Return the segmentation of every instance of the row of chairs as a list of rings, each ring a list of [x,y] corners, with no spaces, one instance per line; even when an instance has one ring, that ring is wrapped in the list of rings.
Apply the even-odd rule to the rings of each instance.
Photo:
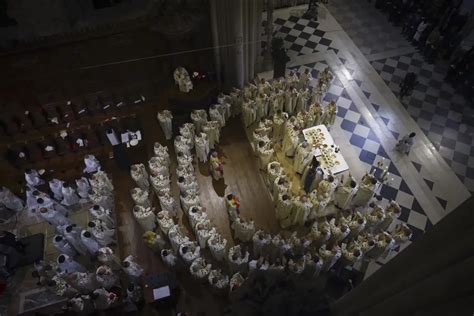
[[[87,153],[87,151],[99,148],[110,147],[111,145],[107,136],[107,132],[113,129],[117,135],[129,130],[133,131],[140,129],[140,125],[135,115],[132,115],[94,125],[65,130],[67,134],[62,136],[60,132],[49,137],[43,137],[40,141],[36,141],[18,143],[8,146],[6,153],[7,160],[13,165],[18,168],[31,164],[35,164],[39,162],[57,157],[63,157],[72,154],[77,154],[81,157]]]
[[[0,119],[0,132],[7,136],[15,137],[22,133],[25,134],[32,132],[36,132],[50,126],[55,126],[64,127],[69,123],[89,117],[101,115],[108,115],[115,111],[120,110],[144,103],[146,98],[139,92],[132,91],[118,95],[118,94],[103,91],[79,97],[74,97],[69,100],[46,103],[23,107],[17,104],[7,106],[7,110],[11,113],[4,113]]]

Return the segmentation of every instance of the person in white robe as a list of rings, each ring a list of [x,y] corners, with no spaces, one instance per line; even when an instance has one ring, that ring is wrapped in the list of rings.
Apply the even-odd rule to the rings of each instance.
[[[341,246],[341,263],[342,267],[352,266],[353,265],[362,259],[363,255],[361,250],[358,246],[353,243],[352,243],[348,245],[344,243]]]
[[[365,228],[367,222],[365,218],[360,212],[356,211],[352,217],[348,225],[350,232],[348,236],[347,235],[347,240],[350,241],[356,238]]]
[[[176,268],[176,267],[178,263],[178,259],[171,249],[163,249],[160,254],[163,262],[168,268],[172,269]]]
[[[172,113],[168,110],[164,110],[160,112],[158,112],[157,117],[158,120],[161,128],[162,129],[165,136],[166,140],[170,140],[172,137],[172,121],[173,117]]]
[[[214,291],[219,295],[225,295],[228,293],[229,281],[229,277],[221,272],[221,270],[211,270],[209,274],[208,279],[209,283]]]
[[[288,114],[285,112],[280,111],[282,110],[277,110],[272,119],[273,124],[272,128],[273,132],[272,139],[274,142],[279,143],[283,140],[284,134],[284,127],[286,122],[288,118]]]
[[[242,286],[245,281],[245,278],[238,272],[237,272],[230,278],[229,285],[229,295],[232,301],[234,293]]]
[[[104,171],[100,170],[93,174],[90,182],[93,189],[103,193],[106,194],[112,194],[114,187],[108,175]],[[94,182],[91,180],[94,180],[96,185],[91,184]]]
[[[240,211],[239,212],[240,207],[240,203],[237,197],[233,194],[228,194],[225,199],[225,204],[228,215],[231,223],[233,222],[239,217]]]
[[[255,225],[253,220],[246,221],[239,217],[232,223],[231,227],[234,233],[234,238],[239,240],[243,242],[247,242],[251,240],[255,232]]]
[[[199,187],[197,181],[197,180],[194,175],[193,176],[187,177],[179,176],[177,182],[179,190],[181,195],[185,195],[187,191],[194,191],[199,192]]]
[[[149,189],[149,185],[150,185],[148,180],[149,176],[144,165],[145,164],[135,164],[131,166],[130,172],[132,179],[136,182],[137,186],[141,188],[142,190],[146,191]]]
[[[94,273],[86,272],[73,272],[68,275],[67,280],[71,286],[78,290],[80,293],[85,294],[93,292],[97,287],[97,285],[96,278]]]
[[[89,181],[86,177],[81,177],[80,179],[76,179],[75,182],[76,182],[77,192],[81,199],[81,202],[87,202],[89,199],[88,191],[92,189],[91,188]]]
[[[200,257],[200,248],[196,242],[194,241],[188,241],[183,243],[182,243],[179,248],[179,254],[183,260],[186,265],[189,266],[191,265],[193,261]]]
[[[189,92],[193,89],[193,85],[188,72],[185,68],[180,66],[176,68],[173,74],[173,77],[176,85],[178,85],[180,92],[187,93]]]
[[[98,205],[93,205],[89,210],[89,211],[93,218],[100,220],[110,229],[115,228],[115,221],[112,212],[109,210],[107,210],[102,207]]]
[[[64,181],[62,181],[58,179],[53,179],[49,181],[49,185],[50,189],[53,194],[55,200],[60,201],[63,199],[62,189],[63,187]]]
[[[278,199],[276,201],[276,217],[279,222],[281,228],[285,229],[293,225],[294,211],[294,204],[287,192],[283,192],[278,195]]]
[[[209,121],[202,125],[202,130],[207,136],[209,143],[209,147],[210,149],[214,149],[219,140],[220,133],[219,130],[220,123],[217,121]]]
[[[98,160],[94,155],[87,155],[84,157],[84,161],[85,167],[83,170],[84,173],[94,173],[100,170],[101,168],[100,162]]]
[[[161,205],[161,210],[166,211],[167,211],[169,215],[173,217],[177,217],[178,215],[177,211],[178,211],[177,205],[175,200],[173,196],[168,193],[165,193],[159,197],[160,207]]]
[[[272,189],[273,195],[273,200],[276,201],[278,200],[278,196],[281,194],[285,193],[289,193],[291,191],[290,184],[287,179],[286,175],[282,174],[282,175],[277,177],[274,182],[273,185],[273,191]]]
[[[150,181],[154,191],[156,194],[158,198],[164,195],[172,193],[171,192],[170,181],[169,177],[165,176],[161,174],[153,175],[155,174],[150,174]]]
[[[219,157],[218,156],[217,151],[216,153],[215,151],[211,153],[210,160],[210,171],[214,180],[218,181],[223,178],[223,171],[224,171],[223,167],[223,163]]]
[[[225,118],[219,110],[219,105],[215,104],[213,105],[211,105],[209,109],[209,116],[212,122],[213,121],[218,121],[219,123],[221,128],[225,126]]]
[[[199,109],[201,110],[193,110],[191,113],[191,119],[194,124],[196,133],[201,133],[202,131],[202,126],[207,122],[208,118],[207,112],[205,110]]]
[[[319,250],[318,255],[319,253],[319,257],[323,260],[323,264],[321,270],[322,272],[326,272],[330,270],[335,263],[339,260],[342,254],[339,246],[336,246],[331,249],[327,249],[325,244]]]
[[[1,186],[0,187],[0,204],[4,205],[6,208],[14,211],[18,212],[24,209],[25,205],[23,201],[9,190],[8,188]]]
[[[252,238],[253,244],[253,255],[254,257],[258,257],[262,256],[265,257],[270,254],[269,253],[269,246],[271,242],[271,236],[263,231],[262,230],[258,230],[254,235]]]
[[[241,245],[238,245],[234,246],[229,249],[227,257],[231,273],[234,273],[239,272],[243,274],[246,274],[248,268],[249,256],[249,252],[242,249]]]
[[[323,223],[318,224],[318,222],[314,222],[314,223],[310,231],[306,237],[307,238],[312,241],[311,246],[316,249],[318,249],[322,246],[327,243],[331,236],[331,232],[329,223],[326,221],[321,222]]]
[[[374,232],[378,231],[380,226],[383,222],[384,221],[386,216],[385,212],[381,206],[375,203],[370,203],[368,209],[365,214],[367,222],[365,229],[365,230],[370,232]]]
[[[212,256],[216,261],[222,261],[224,258],[226,254],[227,240],[220,235],[219,233],[212,234],[208,241],[208,246]]]
[[[40,216],[50,224],[56,227],[57,231],[59,228],[69,224],[69,220],[63,214],[59,212],[54,208],[52,207],[48,208],[44,207],[39,207],[39,212]],[[41,200],[41,197],[40,199],[37,200]]]
[[[115,271],[117,270],[121,270],[121,265],[120,261],[111,248],[107,247],[103,247],[98,250],[97,254],[97,258],[98,262],[109,267],[113,270]]]
[[[207,218],[207,214],[201,206],[199,206],[195,205],[195,206],[190,207],[187,213],[188,218],[190,225],[191,226],[193,230],[198,222],[202,220],[206,220]]]
[[[292,223],[293,225],[302,226],[307,222],[308,218],[313,207],[312,203],[311,203],[306,195],[304,195],[299,197],[295,197],[293,200],[293,209],[292,213],[294,214],[292,219]]]
[[[129,276],[130,280],[136,283],[138,283],[142,276],[144,272],[144,270],[136,261],[136,257],[132,255],[128,255],[122,262],[123,271]]]
[[[200,282],[207,282],[207,279],[210,272],[212,268],[212,265],[205,260],[204,258],[200,257],[193,261],[189,268],[189,270],[191,274],[194,279]]]
[[[257,153],[259,157],[259,166],[261,170],[266,170],[268,163],[269,163],[273,160],[274,160],[275,153],[273,148],[272,148],[270,143],[266,143],[262,141],[261,140],[258,144],[257,149]]]
[[[139,205],[135,205],[133,208],[133,214],[138,223],[142,228],[145,231],[152,231],[155,229],[156,225],[156,220],[155,209],[152,207],[146,207]]]
[[[328,105],[326,107],[323,114],[322,119],[322,123],[328,127],[328,130],[330,126],[334,125],[336,119],[337,113],[337,106],[335,102],[336,101],[330,101]]]
[[[180,248],[181,244],[185,243],[189,241],[189,237],[186,236],[179,225],[177,224],[176,224],[170,228],[168,232],[168,237],[170,241],[172,248],[175,253],[178,253]]]
[[[28,210],[32,213],[36,213],[36,211],[38,207],[37,199],[41,197],[47,195],[35,189],[28,186],[25,187],[26,197],[26,206]]]
[[[116,304],[119,298],[118,297],[115,293],[107,291],[107,290],[103,288],[99,288],[94,291],[91,295],[92,300],[94,304],[95,309],[98,310],[105,310],[110,308],[115,304]]]
[[[287,157],[293,157],[295,154],[296,149],[300,139],[299,137],[300,133],[299,127],[295,126],[294,127],[286,129],[283,141],[282,148],[283,151]]]
[[[198,192],[197,192],[193,190],[190,190],[185,193],[185,195],[180,195],[180,197],[181,207],[184,212],[194,206],[199,206],[200,204],[200,200]]]
[[[410,240],[412,236],[412,231],[408,225],[404,223],[401,223],[396,226],[391,234],[394,240],[395,244],[395,246],[404,244]]]
[[[170,228],[174,226],[175,225],[173,219],[172,219],[167,211],[162,211],[157,214],[157,221],[160,228],[163,233],[163,234],[168,235]]]
[[[95,257],[98,251],[101,247],[101,245],[95,239],[89,231],[83,230],[81,233],[81,240],[84,245],[87,249],[88,253],[93,257]]]
[[[64,182],[61,190],[63,198],[61,202],[61,204],[68,206],[72,206],[78,204],[80,200],[79,196],[76,193],[74,189],[69,184],[65,183]]]
[[[193,147],[194,139],[191,140],[180,135],[179,135],[177,136],[176,136],[173,142],[174,142],[175,153],[178,154],[176,155],[181,154],[180,156],[192,156],[191,151]]]
[[[341,181],[335,191],[334,198],[334,205],[340,209],[344,210],[348,208],[353,197],[357,191],[358,189],[357,183],[353,177],[349,175],[349,177],[344,184],[343,181]]]
[[[387,206],[385,209],[385,217],[383,221],[379,226],[379,229],[384,230],[388,230],[388,229],[394,220],[399,218],[401,215],[401,209],[400,205],[396,202],[395,201],[391,201]]]
[[[118,286],[120,283],[119,277],[117,275],[110,267],[106,265],[101,265],[103,266],[99,266],[96,270],[96,280],[100,286],[108,290],[115,286]]]
[[[159,176],[157,175],[163,176],[167,178],[169,178],[170,174],[169,173],[169,166],[165,163],[163,161],[160,157],[154,156],[148,161],[148,165],[151,173],[149,177],[150,179],[152,175],[153,176]],[[140,185],[141,189],[143,185],[143,184]],[[146,174],[146,169],[145,172]]]
[[[211,226],[211,224],[209,220],[201,220],[195,225],[195,229],[194,229],[199,245],[201,249],[205,249],[207,245],[207,243],[211,236],[216,233],[216,228]]]
[[[311,147],[309,145],[306,141],[304,141],[297,146],[296,153],[294,159],[293,167],[295,172],[301,175],[304,171],[311,161],[313,156]]]
[[[28,186],[29,185],[31,187],[36,187],[45,183],[44,180],[40,178],[40,175],[37,170],[33,169],[27,169],[25,172],[25,180]]]
[[[94,311],[94,306],[92,301],[89,295],[82,295],[72,298],[66,303],[67,307],[67,311],[73,312],[77,315],[89,315],[93,313]]]
[[[197,157],[200,162],[206,163],[208,159],[210,151],[210,147],[208,138],[207,134],[203,133],[200,133],[200,136],[196,136],[195,139],[195,145],[196,153]]]
[[[59,267],[62,271],[66,273],[79,272],[83,272],[87,271],[87,270],[83,265],[76,261],[71,257],[65,254],[60,254],[57,258],[57,263]]]
[[[65,254],[71,257],[76,257],[77,253],[73,246],[61,235],[55,235],[53,238],[53,244],[60,254]]]
[[[132,199],[136,205],[139,205],[144,207],[147,208],[151,207],[151,202],[150,200],[148,191],[144,190],[140,188],[136,187],[131,190],[131,195]]]
[[[267,175],[266,179],[267,181],[267,185],[269,188],[272,193],[273,191],[273,186],[275,181],[277,177],[281,176],[283,173],[283,169],[278,161],[271,161],[267,166]]]
[[[256,105],[255,101],[251,100],[246,100],[243,102],[242,109],[242,119],[243,123],[246,128],[250,127],[256,120]]]
[[[116,242],[115,231],[115,229],[111,229],[107,227],[105,223],[98,219],[97,219],[90,221],[88,224],[88,230],[102,247],[117,243]]]
[[[80,236],[81,232],[79,228],[74,225],[69,225],[64,229],[63,234],[64,238],[68,241],[68,243],[74,247],[74,248],[80,255],[85,256],[87,253],[87,249],[85,245],[84,245]]]
[[[331,233],[331,237],[326,244],[330,248],[337,245],[344,239],[349,235],[350,231],[347,225],[338,225],[335,220],[335,218],[333,218],[329,221]]]
[[[95,205],[97,205],[104,209],[109,210],[113,209],[114,203],[113,197],[109,195],[103,194],[99,192],[94,190],[90,190],[88,195],[91,202]]]
[[[416,135],[417,134],[413,132],[411,133],[406,135],[400,139],[397,143],[395,148],[400,152],[404,153],[408,155],[414,143],[414,138]]]
[[[161,164],[165,165],[169,167],[170,163],[170,158],[168,150],[168,147],[162,145],[158,142],[155,142],[154,145],[154,153],[155,157],[158,157],[161,163]]]
[[[395,246],[395,239],[387,232],[381,232],[375,236],[375,246],[369,251],[366,254],[367,257],[376,260],[380,257],[385,257]]]
[[[360,183],[357,191],[351,203],[352,205],[357,206],[365,206],[371,200],[375,193],[375,190],[377,185],[377,181],[375,177],[371,174],[365,174]]]

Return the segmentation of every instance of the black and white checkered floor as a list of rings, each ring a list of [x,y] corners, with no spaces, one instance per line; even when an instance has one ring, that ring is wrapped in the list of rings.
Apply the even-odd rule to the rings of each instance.
[[[402,104],[458,176],[472,191],[474,187],[470,181],[474,179],[474,153],[471,134],[474,126],[474,119],[470,116],[464,117],[460,112],[465,104],[465,100],[457,94],[452,87],[443,81],[445,71],[442,67],[430,65],[417,52],[373,61],[372,65],[386,84],[396,95],[399,91],[398,85],[408,71],[417,72],[419,84],[411,96]],[[412,242],[433,226],[433,222],[419,203],[416,193],[402,177],[394,162],[391,161],[385,146],[366,122],[341,82],[336,78],[325,97],[325,101],[335,100],[338,106],[337,128],[340,128],[367,171],[382,172],[377,165],[382,160],[390,173],[390,181],[382,186],[379,194],[384,204],[393,199],[402,206],[402,215],[398,220],[408,224],[414,232]],[[372,106],[377,112],[385,106],[373,97],[373,86],[366,85],[358,74],[347,64],[343,45],[337,44],[333,36],[321,28],[319,23],[289,14],[287,17],[279,16],[274,19],[274,35],[283,38],[288,54],[291,59],[332,51],[350,74]],[[432,190],[432,194],[443,208],[446,209],[447,199],[439,190],[433,190],[434,181],[431,177],[429,170],[425,170],[422,163],[410,157],[412,164],[426,183]],[[290,67],[300,73],[309,68],[315,78],[328,64],[326,60],[319,61]],[[393,117],[387,115],[381,110],[379,114],[388,131],[392,134],[394,140],[398,139],[400,135],[393,126]],[[380,47],[369,51],[375,53],[384,49]],[[382,265],[387,258],[378,263]],[[400,39],[399,44],[404,44]]]

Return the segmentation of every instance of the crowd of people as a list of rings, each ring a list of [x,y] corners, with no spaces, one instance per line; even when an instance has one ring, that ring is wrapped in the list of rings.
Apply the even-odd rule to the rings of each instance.
[[[93,155],[88,155],[84,158],[85,166],[83,176],[70,183],[54,178],[47,182],[43,179],[41,171],[29,170],[25,172],[26,190],[26,201],[22,200],[6,188],[2,188],[0,198],[3,205],[18,212],[26,211],[29,216],[46,222],[53,227],[55,234],[51,241],[59,255],[53,260],[41,260],[34,263],[33,277],[37,278],[37,284],[58,295],[68,299],[62,310],[75,312],[84,315],[118,306],[125,306],[125,310],[135,310],[142,304],[143,298],[140,285],[140,278],[144,270],[131,255],[122,260],[115,255],[113,249],[116,245],[114,186],[110,178],[102,169],[99,161]],[[84,228],[71,220],[71,214],[85,208],[88,209],[90,220]]]
[[[410,239],[412,232],[406,224],[390,225],[401,213],[401,207],[393,200],[384,208],[374,196],[380,182],[386,180],[386,173],[379,178],[372,174],[366,174],[358,184],[350,174],[346,178],[333,175],[329,169],[323,168],[312,152],[312,147],[304,138],[301,130],[320,124],[330,127],[334,122],[338,106],[333,102],[321,105],[324,96],[331,83],[332,75],[328,68],[320,74],[315,88],[309,88],[313,79],[309,71],[299,74],[292,72],[284,78],[270,82],[265,80],[256,81],[240,89],[233,89],[229,95],[219,95],[217,104],[212,105],[209,110],[194,110],[191,115],[192,123],[185,123],[173,141],[178,163],[176,172],[180,204],[171,196],[168,148],[156,142],[155,155],[148,163],[149,175],[144,165],[137,166],[138,175],[132,170],[132,177],[137,185],[132,194],[138,189],[147,190],[151,187],[160,200],[161,211],[149,217],[148,224],[143,224],[137,215],[137,220],[145,230],[144,239],[147,245],[160,255],[164,263],[172,269],[185,268],[196,280],[208,284],[214,292],[231,295],[254,270],[272,273],[288,273],[293,277],[314,278],[336,266],[342,268],[359,262],[385,256],[394,248]],[[234,247],[219,233],[219,228],[214,226],[199,198],[199,186],[195,175],[194,154],[200,162],[208,163],[213,177],[217,180],[223,177],[222,163],[215,149],[219,143],[220,131],[229,119],[239,115],[249,135],[262,172],[275,206],[275,215],[282,229],[280,233],[272,235],[257,227],[253,219],[241,217],[239,197],[228,193],[224,199],[234,242]],[[279,163],[276,151],[282,151],[286,159],[292,159],[292,172],[299,175],[301,183],[295,185],[287,174],[283,163]],[[158,113],[158,120],[167,139],[171,139],[172,114],[166,110]],[[189,234],[177,221],[179,206],[187,218],[192,230]],[[211,256],[207,257],[201,250],[209,248]],[[149,206],[149,214],[154,214],[153,207]],[[133,196],[137,206],[141,201]],[[149,200],[143,204],[151,205]],[[226,268],[221,268],[224,261]]]

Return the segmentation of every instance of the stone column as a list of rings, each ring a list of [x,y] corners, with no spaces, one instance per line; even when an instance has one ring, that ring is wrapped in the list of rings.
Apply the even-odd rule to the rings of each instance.
[[[269,70],[273,69],[273,64],[271,50],[272,49],[271,45],[273,37],[273,18],[274,4],[274,0],[267,0],[267,6],[266,10],[267,15],[266,32],[266,40],[267,44],[266,47],[263,64],[264,70]]]
[[[219,47],[220,45],[218,29],[217,16],[216,0],[211,0],[210,3],[210,8],[211,24],[213,44],[214,58],[215,67],[217,80],[219,87],[222,83],[222,78],[221,71],[222,73],[221,64],[221,59]]]
[[[234,39],[235,37],[235,56],[236,78],[236,83],[238,87],[243,87],[245,78],[244,71],[244,48],[243,44],[244,38],[243,10],[244,0],[235,0],[234,22],[235,28]]]

